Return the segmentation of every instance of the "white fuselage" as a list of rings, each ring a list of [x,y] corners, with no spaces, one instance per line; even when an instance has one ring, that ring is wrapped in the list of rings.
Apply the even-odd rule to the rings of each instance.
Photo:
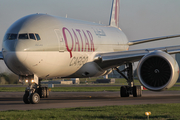
[[[100,24],[91,23],[87,22],[52,16],[44,14],[34,14],[22,18],[17,21],[8,29],[4,38],[2,50],[5,63],[13,72],[19,75],[32,75],[34,74],[41,78],[45,78],[46,77],[50,78],[57,77],[91,77],[101,75],[105,73],[107,69],[102,69],[93,61],[97,53],[111,52],[128,50],[129,46],[127,45],[128,41],[124,33],[118,28],[108,26],[104,26]],[[31,33],[36,33],[40,35],[40,40],[28,39],[19,39],[19,34],[25,34],[29,35]],[[17,34],[17,38],[9,40],[6,36],[8,34]]]

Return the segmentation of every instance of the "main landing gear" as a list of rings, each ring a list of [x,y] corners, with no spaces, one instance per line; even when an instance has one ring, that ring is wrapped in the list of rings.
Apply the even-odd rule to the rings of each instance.
[[[127,86],[121,86],[120,91],[120,96],[123,97],[129,97],[129,95],[133,95],[133,97],[141,97],[142,95],[142,93],[141,86],[134,86],[133,71],[132,63],[128,63],[127,66],[127,68],[122,71],[121,71],[117,68],[113,68],[126,79],[128,84]],[[121,72],[123,72],[126,71],[127,73],[127,77]]]
[[[30,83],[28,84],[30,85],[26,88],[25,93],[23,97],[23,100],[25,104],[31,104],[29,103],[34,104],[40,103],[39,102],[41,97],[42,98],[47,98],[49,95],[49,91],[47,87],[41,87],[40,81],[42,80],[35,76],[30,76],[26,77],[20,76],[21,81],[22,79],[26,79],[26,82]]]

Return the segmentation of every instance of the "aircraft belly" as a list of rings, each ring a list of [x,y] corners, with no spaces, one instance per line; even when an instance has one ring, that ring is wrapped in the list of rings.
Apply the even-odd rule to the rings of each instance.
[[[95,62],[88,62],[86,63],[78,70],[73,74],[67,77],[74,78],[79,78],[90,77],[94,77],[102,75],[105,71],[106,70],[102,70]]]

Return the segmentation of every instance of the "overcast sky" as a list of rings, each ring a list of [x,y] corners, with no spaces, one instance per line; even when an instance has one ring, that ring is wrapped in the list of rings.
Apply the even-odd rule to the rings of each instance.
[[[180,34],[180,0],[121,0],[120,5],[120,27],[124,32],[127,36],[130,41],[139,39],[169,35]],[[66,13],[69,18],[77,19],[99,23],[100,22],[108,26],[112,0],[0,0],[0,49],[2,48],[1,45],[3,37],[8,27],[18,19],[24,16],[35,13],[46,13],[52,15],[66,17]],[[134,46],[130,49],[140,49],[144,48],[165,46],[180,45],[180,38],[175,38],[177,39],[172,39],[168,40]],[[4,71],[7,70],[3,62],[0,62],[0,71]]]

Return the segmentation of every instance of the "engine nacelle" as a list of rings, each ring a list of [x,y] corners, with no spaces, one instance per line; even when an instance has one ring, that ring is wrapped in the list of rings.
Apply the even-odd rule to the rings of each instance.
[[[140,83],[146,88],[153,91],[159,91],[171,88],[177,81],[177,80],[179,76],[179,67],[176,61],[173,57],[166,53],[161,51],[156,51],[152,52],[143,57],[140,61],[137,68],[137,72],[139,79]]]

